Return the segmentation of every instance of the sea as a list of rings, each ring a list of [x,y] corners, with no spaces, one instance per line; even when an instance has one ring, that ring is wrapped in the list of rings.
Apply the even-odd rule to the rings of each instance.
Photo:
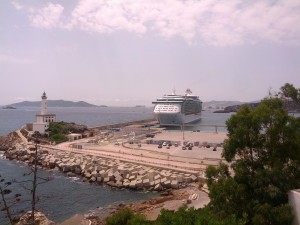
[[[37,208],[47,215],[50,219],[58,223],[63,221],[78,213],[85,214],[90,213],[93,209],[126,202],[134,202],[148,199],[156,195],[156,193],[125,190],[116,190],[107,186],[84,183],[78,178],[69,178],[65,174],[54,171],[39,170],[38,175],[43,178],[47,177],[51,177],[50,181],[39,185],[37,189],[39,200],[37,204]],[[73,122],[91,127],[153,118],[153,107],[53,107],[49,107],[47,112],[55,113],[58,121]],[[12,198],[16,194],[21,194],[21,201],[17,203],[15,208],[16,212],[30,210],[30,194],[23,186],[29,184],[21,181],[30,179],[31,177],[23,174],[30,171],[28,166],[21,162],[7,160],[0,156],[0,175],[5,181],[0,184],[3,188],[5,182],[15,180],[9,187],[13,191],[6,198]],[[0,137],[21,127],[27,123],[35,122],[35,115],[40,112],[40,107],[22,107],[15,109],[0,109]],[[225,131],[225,122],[231,114],[214,113],[211,111],[203,111],[201,120],[192,126],[187,126],[179,128],[174,127],[169,129],[180,129],[200,131]],[[0,224],[8,224],[8,220],[0,210]]]

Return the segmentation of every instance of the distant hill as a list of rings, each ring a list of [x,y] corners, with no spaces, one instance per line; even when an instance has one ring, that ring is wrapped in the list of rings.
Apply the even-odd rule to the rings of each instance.
[[[48,106],[49,107],[97,107],[97,106],[83,101],[73,102],[74,101],[56,100],[47,100]],[[15,103],[10,105],[10,106],[17,107],[40,107],[41,105],[41,101],[22,101],[24,102]]]
[[[262,103],[258,102],[252,102],[250,103],[246,103],[229,106],[228,106],[223,109],[215,111],[215,113],[225,113],[236,112],[240,110],[243,106],[247,105],[252,109],[253,109],[260,105]],[[296,102],[290,101],[285,101],[283,104],[284,109],[289,112],[293,112],[298,113],[300,112],[300,106],[295,103]]]
[[[203,107],[204,111],[206,109],[223,109],[229,106],[243,104],[243,102],[237,101],[210,101],[206,102],[203,102]]]

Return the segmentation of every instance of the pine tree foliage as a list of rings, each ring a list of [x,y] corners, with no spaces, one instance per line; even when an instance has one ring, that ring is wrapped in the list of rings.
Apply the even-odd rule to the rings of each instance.
[[[226,217],[226,215],[235,215],[241,219],[246,212],[248,219],[248,224],[253,224],[257,225],[264,224],[291,224],[292,220],[291,208],[288,204],[288,190],[300,188],[300,119],[289,115],[283,108],[283,100],[279,98],[269,98],[262,101],[262,104],[253,110],[247,107],[242,108],[237,114],[228,119],[226,123],[228,130],[228,138],[225,142],[223,154],[224,158],[230,163],[230,166],[223,164],[216,168],[209,167],[206,172],[211,199],[210,208],[217,214],[222,217]]]

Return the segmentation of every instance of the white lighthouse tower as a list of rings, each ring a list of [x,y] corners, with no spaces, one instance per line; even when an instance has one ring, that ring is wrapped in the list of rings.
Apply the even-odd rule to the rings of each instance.
[[[42,98],[41,105],[41,115],[46,115],[47,113],[47,97],[45,91],[41,97]]]
[[[36,117],[36,122],[33,123],[33,132],[37,131],[42,134],[46,133],[45,132],[49,127],[49,123],[54,122],[56,122],[56,115],[54,114],[49,114],[48,112],[47,97],[45,92],[44,92],[41,97],[42,98],[41,103],[41,109],[40,114],[37,114]]]

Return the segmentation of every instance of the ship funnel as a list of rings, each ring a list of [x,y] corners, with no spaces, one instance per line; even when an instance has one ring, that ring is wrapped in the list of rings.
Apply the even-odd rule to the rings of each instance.
[[[192,95],[192,91],[189,89],[187,89],[185,93],[187,95]]]

